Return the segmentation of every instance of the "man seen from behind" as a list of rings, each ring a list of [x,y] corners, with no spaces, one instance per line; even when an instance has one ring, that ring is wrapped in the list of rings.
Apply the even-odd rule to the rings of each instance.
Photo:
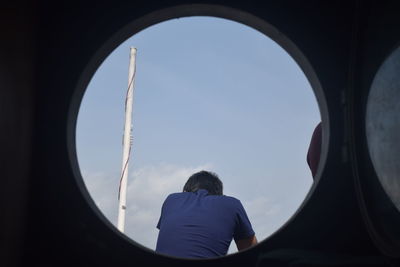
[[[234,239],[239,251],[248,248],[257,243],[254,230],[240,201],[233,197],[223,195],[223,185],[217,175],[213,173],[205,171],[201,171],[192,175],[184,185],[183,192],[170,194],[166,199],[163,204],[159,221],[157,225],[159,232],[156,249],[157,252],[171,256],[187,258],[212,258],[226,255],[232,239]]]

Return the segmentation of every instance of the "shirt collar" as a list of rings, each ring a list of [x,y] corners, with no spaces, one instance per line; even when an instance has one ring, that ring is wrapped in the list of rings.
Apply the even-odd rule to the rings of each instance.
[[[200,189],[196,191],[197,194],[202,195],[208,195],[208,191],[205,189]]]

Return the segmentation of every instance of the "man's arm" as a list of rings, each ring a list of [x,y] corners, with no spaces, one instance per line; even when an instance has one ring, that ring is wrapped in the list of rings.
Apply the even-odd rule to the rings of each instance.
[[[236,245],[239,252],[240,251],[246,249],[252,246],[257,244],[258,242],[254,234],[253,236],[239,240],[235,240]]]

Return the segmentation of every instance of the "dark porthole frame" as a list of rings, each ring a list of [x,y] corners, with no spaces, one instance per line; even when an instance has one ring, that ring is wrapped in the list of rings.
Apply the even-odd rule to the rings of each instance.
[[[400,44],[396,43],[380,61],[376,67],[376,71],[371,78],[368,90],[364,90],[365,95],[362,112],[363,116],[361,132],[362,136],[358,141],[364,145],[358,149],[364,153],[357,155],[357,161],[365,163],[355,177],[362,213],[370,235],[379,249],[386,255],[391,258],[400,258],[400,241],[399,243],[400,233],[398,227],[400,220],[400,214],[399,205],[395,203],[396,200],[383,184],[381,180],[383,174],[388,170],[382,167],[382,161],[376,155],[378,150],[384,147],[381,142],[383,136],[387,136],[387,129],[385,124],[382,119],[382,113],[387,114],[389,111],[385,102],[389,99],[382,92],[387,92],[388,86],[391,86],[389,78],[394,78],[393,72],[398,69],[398,65],[393,64],[394,58],[398,59],[400,54]],[[394,140],[389,138],[387,141],[391,142],[395,148]],[[378,130],[377,122],[382,122],[381,126]],[[393,154],[385,154],[390,156],[393,161]],[[393,170],[390,177],[393,178]],[[393,95],[390,100],[394,101]],[[381,89],[380,94],[376,92]],[[374,127],[367,124],[374,124]]]
[[[104,224],[119,238],[124,240],[131,248],[136,247],[142,250],[142,253],[149,253],[174,260],[193,261],[189,259],[176,258],[158,254],[136,242],[118,231],[115,226],[108,221],[96,205],[87,190],[80,171],[76,153],[76,145],[75,138],[77,118],[81,102],[85,91],[92,77],[105,58],[122,43],[135,34],[155,24],[169,20],[182,17],[199,16],[209,16],[227,19],[244,24],[260,32],[280,45],[296,62],[300,67],[306,76],[313,90],[317,100],[321,116],[323,137],[321,151],[321,157],[317,173],[313,184],[305,198],[297,210],[286,223],[282,226],[273,234],[260,243],[268,243],[270,238],[278,236],[283,229],[292,222],[297,215],[301,212],[318,186],[327,159],[330,134],[330,125],[328,109],[323,89],[315,71],[310,63],[299,48],[288,38],[276,28],[264,20],[256,16],[238,9],[220,5],[208,4],[194,4],[192,5],[181,5],[158,10],[150,12],[128,23],[118,31],[111,35],[107,41],[98,45],[96,52],[92,54],[76,85],[73,97],[69,107],[69,111],[67,125],[67,147],[72,171],[78,187],[86,201],[88,206],[93,210],[98,217],[99,221]],[[203,260],[204,261],[219,261],[225,258],[236,258],[238,254],[248,253],[252,248],[245,251],[228,255],[225,257]]]

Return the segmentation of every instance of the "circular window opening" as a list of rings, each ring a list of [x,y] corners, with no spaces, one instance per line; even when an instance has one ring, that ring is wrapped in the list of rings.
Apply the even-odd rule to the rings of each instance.
[[[368,147],[372,162],[379,180],[386,193],[400,212],[400,184],[399,179],[400,167],[398,160],[400,157],[400,144],[399,140],[400,132],[400,79],[399,75],[400,71],[400,48],[397,48],[385,61],[379,69],[373,81],[368,98],[366,113],[366,131]]]
[[[307,78],[292,57],[279,45],[262,33],[240,23],[215,17],[189,17],[165,21],[147,28],[131,37],[120,45],[105,59],[91,79],[81,103],[76,128],[76,149],[80,169],[85,185],[93,200],[108,220],[117,227],[121,173],[127,172],[127,182],[124,233],[133,240],[149,249],[156,250],[160,231],[156,227],[160,219],[163,203],[170,194],[182,195],[183,187],[191,175],[202,170],[210,171],[218,175],[223,184],[223,194],[240,200],[259,243],[280,228],[293,215],[303,202],[311,187],[318,163],[312,174],[307,163],[307,153],[311,150],[310,141],[316,127],[321,120],[317,102]],[[137,48],[134,81],[131,144],[128,168],[124,169],[123,141],[130,47]],[[227,254],[239,251],[233,240]],[[218,214],[205,212],[207,221],[213,220]],[[214,241],[227,241],[213,233]],[[221,214],[231,215],[221,208]],[[215,227],[224,228],[218,221]],[[201,191],[192,194],[200,195]]]

